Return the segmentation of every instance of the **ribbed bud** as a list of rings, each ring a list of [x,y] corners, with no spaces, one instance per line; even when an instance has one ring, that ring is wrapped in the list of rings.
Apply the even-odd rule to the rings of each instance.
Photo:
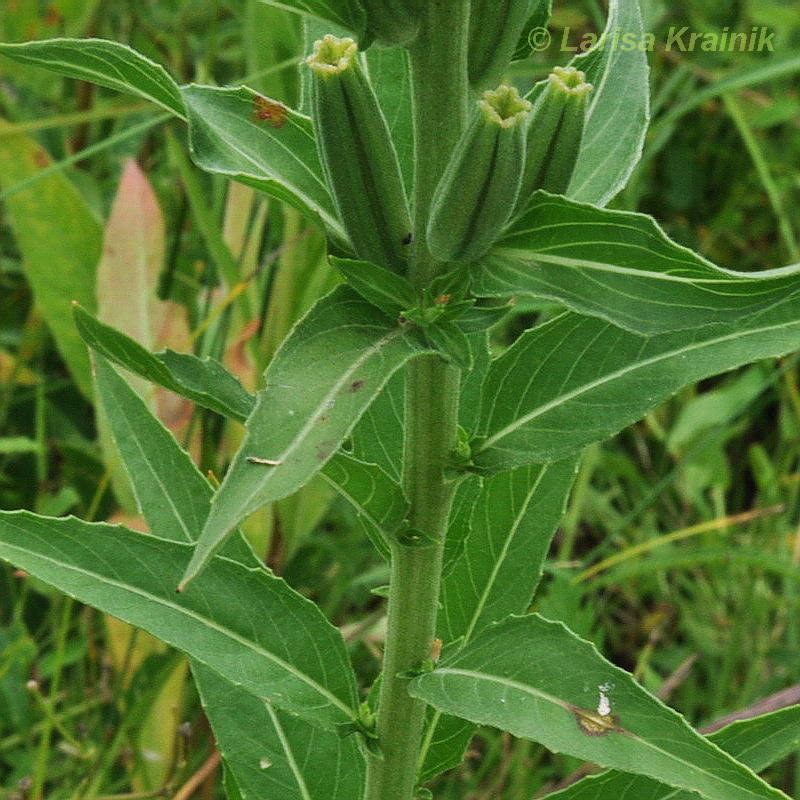
[[[489,249],[508,220],[514,208],[520,186],[524,159],[526,122],[532,107],[513,87],[502,86],[496,90],[485,92],[473,120],[461,138],[433,197],[427,235],[430,251],[436,259],[444,261],[475,261]]]
[[[379,43],[390,45],[405,45],[412,41],[417,33],[419,21],[418,3],[413,0],[362,0],[367,13],[367,28],[369,33],[374,36]]]
[[[496,85],[501,80],[511,61],[528,17],[530,4],[529,0],[472,0],[471,6],[468,55],[469,79],[472,87],[478,89]]]
[[[328,35],[315,43],[313,54],[306,60],[313,73],[313,121],[319,152],[330,190],[357,257],[383,266],[400,270],[405,266],[412,227],[398,160],[387,125],[371,85],[359,62],[357,44],[351,39]]]
[[[542,189],[555,194],[563,194],[567,190],[574,171],[583,135],[587,113],[588,99],[594,87],[585,81],[585,74],[573,67],[556,67],[548,77],[547,84],[535,103],[527,135],[525,170],[517,210],[522,210],[536,189]]]

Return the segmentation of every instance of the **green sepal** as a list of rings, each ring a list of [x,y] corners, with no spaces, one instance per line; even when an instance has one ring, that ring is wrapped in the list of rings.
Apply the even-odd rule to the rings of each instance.
[[[470,18],[468,56],[469,81],[473,88],[482,89],[496,85],[501,80],[515,53],[522,32],[529,17],[530,0],[472,0]]]
[[[467,336],[456,323],[445,320],[441,320],[434,324],[422,330],[430,346],[438,350],[441,355],[462,369],[469,371],[474,367],[474,356],[470,342]]]
[[[582,140],[587,115],[588,99],[593,87],[585,81],[585,74],[573,67],[556,67],[539,90],[530,118],[527,135],[525,163],[520,193],[515,210],[515,214],[525,209],[534,191],[541,189],[556,194],[565,194],[576,166]]]
[[[526,122],[531,110],[531,104],[522,98],[514,87],[502,86],[494,92],[485,92],[468,127],[462,136],[438,185],[433,197],[427,233],[428,246],[434,257],[442,261],[468,262],[477,260],[488,251],[508,221],[515,206],[520,187],[525,150]]]
[[[361,65],[357,45],[351,38],[340,39],[330,34],[315,43],[314,52],[306,61],[312,72],[312,115],[318,150],[330,191],[357,258],[399,271],[404,270],[410,247],[412,226],[397,154],[386,122],[371,84]]]
[[[417,303],[417,297],[413,287],[406,279],[396,273],[369,262],[346,259],[331,256],[329,260],[333,266],[337,268],[347,282],[362,298],[394,319],[401,315],[404,309],[412,307]]]
[[[416,36],[419,26],[419,0],[361,0],[367,14],[367,30],[376,40],[379,44],[390,45],[408,45]]]

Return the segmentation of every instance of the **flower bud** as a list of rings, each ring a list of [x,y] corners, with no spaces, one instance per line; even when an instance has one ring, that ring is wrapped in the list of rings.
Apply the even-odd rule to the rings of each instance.
[[[518,44],[520,36],[528,18],[530,4],[529,0],[471,0],[468,56],[469,78],[471,86],[478,89],[496,85],[502,78],[510,63]]]
[[[523,210],[535,190],[542,189],[555,194],[563,194],[567,190],[574,171],[581,144],[587,114],[588,100],[593,86],[585,81],[585,74],[573,67],[556,67],[547,79],[547,84],[534,105],[527,136],[525,168],[517,211]]]
[[[532,107],[512,86],[501,86],[497,90],[485,92],[472,122],[462,136],[438,185],[433,198],[427,234],[429,249],[436,259],[444,261],[473,261],[481,257],[491,246],[508,220],[514,208],[520,186],[525,149],[525,124]]]
[[[358,258],[398,270],[404,268],[412,228],[398,158],[385,120],[372,87],[359,62],[357,44],[351,39],[328,35],[315,43],[313,54],[306,60],[314,75],[312,95],[313,121],[320,157],[329,187],[343,224]]]
[[[406,45],[416,36],[419,16],[417,7],[419,3],[412,0],[364,0],[364,4],[367,14],[367,30],[380,43],[390,45]]]

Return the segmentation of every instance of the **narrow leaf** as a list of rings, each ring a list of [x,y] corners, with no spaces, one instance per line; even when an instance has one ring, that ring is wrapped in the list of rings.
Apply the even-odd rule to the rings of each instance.
[[[298,324],[277,353],[265,375],[266,388],[259,393],[257,404],[247,423],[248,433],[212,504],[212,510],[182,583],[196,575],[229,533],[243,518],[263,505],[287,496],[309,481],[339,449],[341,443],[390,377],[412,357],[428,352],[412,330],[390,323],[382,313],[368,304],[347,287],[339,287],[316,304]]]
[[[230,88],[190,85],[181,90],[187,108],[192,159],[205,171],[221,174],[288,202],[341,241],[347,241],[325,183],[310,119],[278,102],[262,96],[247,87]]]
[[[143,629],[183,651],[256,696],[327,727],[351,721],[356,700],[355,687],[343,641],[316,606],[291,590],[283,581],[265,572],[221,557],[184,593],[177,595],[174,589],[191,555],[192,545],[169,542],[119,526],[83,522],[74,518],[45,518],[24,511],[0,513],[0,557],[81,601]]]
[[[58,38],[12,44],[0,44],[0,54],[25,64],[40,67],[70,77],[91,82],[109,88],[138,96],[151,101],[180,117],[184,117],[185,111],[177,84],[163,67],[128,46],[118,42],[90,38],[82,39]]]
[[[744,317],[796,299],[800,294],[800,265],[754,273],[744,273],[722,269],[684,247],[672,242],[651,217],[636,213],[606,210],[539,192],[526,212],[497,244],[486,261],[473,269],[474,291],[481,296],[502,297],[525,295],[553,300],[581,313],[597,316],[638,333],[660,333],[718,323],[735,322]]]
[[[607,25],[596,48],[574,58],[571,64],[586,73],[588,81],[594,85],[593,99],[588,112],[583,142],[567,195],[577,200],[605,205],[625,186],[641,155],[650,117],[649,71],[646,51],[638,47],[630,48],[620,46],[617,40],[621,34],[632,36],[637,43],[644,41],[645,29],[638,0],[610,0]]]
[[[684,386],[701,379],[764,358],[781,356],[800,347],[800,316],[796,301],[742,319],[737,324],[713,326],[647,337],[634,334],[598,319],[567,313],[523,334],[511,348],[493,363],[485,384],[480,437],[474,451],[474,463],[490,473],[528,464],[564,458],[591,443],[605,439],[640,418]]]
[[[549,749],[627,772],[645,775],[675,787],[693,790],[709,800],[786,800],[786,796],[766,783],[691,728],[682,717],[641,688],[631,676],[601,657],[594,647],[571,633],[564,625],[533,616],[509,618],[478,635],[463,651],[443,660],[436,670],[412,680],[409,691],[442,711],[506,730],[517,736],[538,741]]]
[[[336,732],[324,730],[269,706],[238,684],[194,659],[191,667],[221,751],[246,798],[272,797],[279,800],[323,800],[358,796],[363,783],[364,761],[354,737],[343,739]],[[139,502],[153,535],[174,541],[194,541],[209,511],[212,488],[171,434],[149,411],[143,402],[102,357],[97,357],[97,388],[115,438],[127,466]],[[252,569],[264,569],[242,536],[232,536],[222,553]]]
[[[254,407],[254,397],[243,388],[237,379],[218,362],[209,358],[202,359],[190,354],[177,353],[169,350],[156,354],[151,353],[131,338],[109,326],[103,324],[78,305],[73,308],[75,326],[86,344],[112,361],[155,384],[188,398],[202,406],[235,420],[244,422]]]
[[[340,272],[352,289],[368,302],[378,308],[391,317],[396,319],[400,312],[415,307],[418,301],[416,294],[411,284],[403,277],[382,267],[363,261],[331,257],[331,262]]]
[[[736,722],[709,736],[709,740],[736,759],[758,773],[800,748],[800,706],[795,706],[748,720]],[[622,797],[629,797],[638,800],[696,800],[698,796],[695,792],[672,789],[648,778],[610,771],[597,776],[588,777],[562,791],[547,795],[548,800],[617,800]]]
[[[409,503],[405,496],[401,487],[378,466],[361,461],[343,452],[339,452],[326,464],[321,473],[324,479],[353,506],[365,526],[370,538],[384,557],[389,558],[388,541],[406,519],[409,509]]]

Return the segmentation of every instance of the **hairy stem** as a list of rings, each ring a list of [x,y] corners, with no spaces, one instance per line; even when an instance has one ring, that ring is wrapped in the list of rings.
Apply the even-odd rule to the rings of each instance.
[[[445,469],[456,440],[460,372],[436,356],[417,359],[407,369],[405,452],[405,488],[411,504],[410,527],[424,535],[423,546],[393,542],[387,633],[377,726],[382,758],[372,757],[368,766],[366,800],[411,800],[414,794],[426,705],[407,693],[407,679],[398,675],[418,667],[430,654],[435,632],[445,534],[455,486],[446,480]],[[416,164],[415,177],[413,254],[408,275],[419,289],[427,285],[441,267],[427,251],[425,236],[429,207],[436,186],[466,122],[468,97],[466,51],[469,13],[469,0],[428,0],[418,38],[410,49],[414,100]]]

